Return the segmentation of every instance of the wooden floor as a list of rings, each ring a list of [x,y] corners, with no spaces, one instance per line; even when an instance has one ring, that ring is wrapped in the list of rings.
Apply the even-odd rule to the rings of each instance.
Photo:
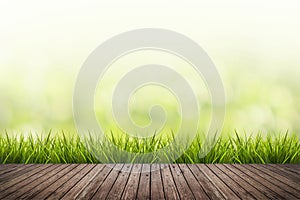
[[[235,199],[300,199],[300,165],[237,165],[222,164],[208,165],[200,164],[194,165],[186,164],[160,165],[138,164],[132,165],[128,164],[106,165],[82,164],[72,164],[22,165],[0,165],[0,199],[150,199]]]

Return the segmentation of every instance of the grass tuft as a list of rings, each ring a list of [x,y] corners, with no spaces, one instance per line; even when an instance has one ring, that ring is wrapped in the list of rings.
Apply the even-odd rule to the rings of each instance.
[[[269,133],[265,138],[259,133],[254,136],[240,136],[236,130],[234,136],[217,138],[215,145],[209,153],[203,158],[199,158],[199,153],[203,144],[204,138],[198,135],[188,149],[177,159],[172,163],[238,163],[242,164],[251,163],[278,163],[282,164],[289,163],[300,163],[300,144],[298,136],[285,133],[284,135],[280,134],[273,134]],[[85,146],[85,142],[78,136],[67,136],[64,132],[55,135],[50,132],[42,136],[33,136],[32,134],[26,137],[24,135],[12,136],[7,133],[0,134],[0,163],[4,164],[9,163],[99,163],[95,156],[92,155]],[[132,138],[115,135],[111,131],[109,138],[110,142],[104,143],[98,142],[97,151],[103,151],[103,155],[105,159],[114,162],[119,159],[118,155],[108,151],[110,145],[113,144],[124,150],[137,153],[142,153],[153,152],[169,144],[174,138],[174,133],[167,137],[161,137],[154,135],[152,137],[145,139]],[[176,146],[173,151],[176,151],[183,147]],[[85,140],[95,140],[91,136]],[[134,162],[134,158],[127,162]],[[167,151],[165,156],[169,156],[168,153]]]

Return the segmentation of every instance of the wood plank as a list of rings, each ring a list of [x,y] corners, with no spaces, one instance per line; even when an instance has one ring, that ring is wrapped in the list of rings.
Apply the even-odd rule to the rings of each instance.
[[[4,170],[9,168],[18,167],[26,164],[22,163],[16,164],[11,163],[1,164],[0,162],[0,173],[3,169]]]
[[[124,166],[124,164],[116,164],[114,168],[113,168],[111,172],[108,176],[105,181],[105,184],[102,184],[98,189],[94,196],[93,195],[92,199],[105,199],[107,196],[110,190],[114,184],[116,180],[121,172],[121,171]]]
[[[252,164],[248,165],[230,164],[170,164],[152,164],[124,164],[95,165],[93,164],[66,164],[30,165],[20,164],[18,165],[0,165],[0,176],[3,180],[0,184],[0,199],[42,199],[46,198],[51,199],[101,199],[105,198],[110,199],[240,199],[300,199],[300,176],[296,172],[300,169],[300,165],[278,165],[272,164],[262,165]]]
[[[162,164],[161,167],[162,167],[161,169],[162,179],[164,191],[164,195],[166,199],[180,199],[180,197],[178,193],[178,191],[175,184],[172,174],[170,170],[169,165],[165,164]]]
[[[298,198],[300,199],[300,188],[299,183],[293,182],[292,180],[288,179],[287,178],[265,168],[264,169],[264,165],[255,165],[251,164],[246,166],[251,170],[252,170],[260,176],[266,179],[270,182],[285,190],[294,195]]]
[[[300,168],[294,167],[285,166],[285,169],[290,171],[300,176]]]
[[[13,170],[8,170],[7,172],[0,175],[0,183],[3,182],[7,182],[5,181],[10,180],[31,170],[37,167],[38,166],[32,165],[28,164],[30,165],[22,165],[16,168],[11,169]]]
[[[95,167],[95,164],[87,164],[85,167],[73,176],[62,185],[53,192],[48,196],[47,195],[47,199],[60,199],[75,185],[85,176]]]
[[[195,198],[196,199],[210,199],[202,187],[194,176],[192,172],[190,170],[186,165],[187,164],[179,164],[178,167],[179,167],[183,177],[184,177],[192,193]]]
[[[57,171],[59,172],[53,171],[56,172],[54,175],[50,174],[48,174],[43,177],[39,180],[40,183],[29,191],[28,191],[18,198],[23,199],[34,199],[35,196],[42,191],[46,189],[56,182],[56,181],[62,177],[77,166],[76,164],[63,164],[62,163],[61,168],[56,168],[60,171]]]
[[[109,192],[109,193],[106,199],[121,199],[123,192],[128,180],[131,170],[133,166],[134,165],[129,164],[125,164],[121,171],[120,172],[118,177],[114,184]]]
[[[113,169],[115,166],[115,164],[106,164],[102,170],[96,175],[94,179],[91,180],[87,185],[75,198],[76,199],[91,199],[97,191],[99,187],[101,187],[104,182],[108,176],[113,170]]]
[[[142,166],[142,164],[134,164],[132,169],[132,173],[130,175],[127,183],[125,188],[121,199],[136,199],[137,191],[139,186],[139,182]]]
[[[43,170],[38,171],[38,173],[31,174],[29,173],[22,175],[23,176],[28,175],[21,180],[23,181],[19,181],[13,184],[12,183],[12,187],[8,187],[4,190],[1,190],[0,195],[0,199],[6,198],[9,195],[15,192],[30,184],[34,181],[40,177],[41,177],[55,169],[58,166],[54,165],[47,165],[43,166],[39,167],[41,168],[36,168],[36,170],[41,169]],[[33,171],[32,169],[31,173]],[[17,177],[18,178],[22,176]],[[14,199],[16,198],[11,198]],[[10,181],[9,183],[11,183]]]
[[[213,166],[215,166],[221,170],[221,171],[233,180],[246,191],[252,196],[257,199],[264,199],[267,197],[257,189],[243,179],[242,178],[240,175],[241,174],[236,174],[227,168],[222,164],[216,164]]]
[[[278,165],[278,166],[268,164],[267,166],[266,164],[266,167],[275,172],[284,176],[289,179],[293,180],[295,182],[300,184],[300,175],[297,174],[288,170],[287,171],[285,167],[282,167],[282,165]]]
[[[6,183],[5,181],[5,184],[0,184],[0,194],[4,191],[8,189],[8,188],[13,186],[26,179],[27,179],[32,176],[38,173],[39,173],[45,169],[53,165],[49,164],[47,165],[34,165],[30,171],[24,173],[17,177],[11,178],[11,180],[8,176]]]
[[[269,165],[277,167],[281,167],[285,169],[285,170],[295,174],[296,175],[300,176],[300,164],[267,164]]]
[[[294,196],[287,192],[283,189],[275,184],[274,183],[272,179],[270,180],[271,177],[265,175],[259,171],[254,168],[250,167],[247,165],[236,165],[235,167],[239,168],[242,171],[248,171],[249,174],[256,180],[265,186],[273,191],[278,195],[282,197],[282,198],[295,199],[295,196]]]
[[[171,164],[170,167],[172,175],[178,191],[179,195],[181,199],[195,199],[195,198],[189,186],[184,177],[182,172],[179,167],[178,164]]]
[[[99,174],[103,169],[106,166],[104,165],[97,165],[85,176],[66,193],[61,199],[76,199],[76,198],[84,189],[95,177],[99,175]]]
[[[211,164],[207,165],[221,180],[237,194],[240,198],[243,197],[243,199],[255,199],[251,194],[239,185],[236,181],[241,181],[240,177],[238,177],[238,180],[234,181],[232,178],[227,175],[227,171],[225,172],[222,171],[218,168],[217,168],[215,164]]]
[[[0,172],[3,170],[10,168],[16,167],[24,165],[23,163],[17,164],[1,164],[0,162]]]
[[[288,164],[266,164],[269,166],[275,167],[273,168],[279,167],[288,171],[296,174],[300,174],[300,163],[299,165],[297,164],[290,165]],[[289,166],[293,166],[294,167],[289,167]],[[292,171],[289,170],[292,169]]]
[[[247,182],[258,190],[266,196],[267,198],[272,199],[280,199],[284,198],[280,196],[272,190],[265,186],[266,185],[261,184],[261,182],[256,179],[253,178],[253,176],[257,176],[254,174],[246,170],[240,170],[237,166],[240,164],[222,164],[226,167],[233,172],[239,176],[246,182]]]
[[[293,188],[294,190],[291,190],[291,192],[293,192],[295,190],[299,193],[300,193],[300,188],[296,186],[299,186],[299,182],[296,182],[283,176],[280,174],[273,171],[265,165],[260,165],[250,164],[247,166],[250,166],[259,170],[265,174],[266,174],[273,178],[274,179],[279,180],[275,182],[279,184],[279,186],[286,188],[288,187],[285,186],[290,186],[287,188]],[[299,197],[300,199],[300,194]]]
[[[5,174],[18,168],[25,165],[26,164],[14,164],[16,165],[8,164],[0,164],[1,165],[0,170],[0,176],[3,174]]]
[[[21,195],[23,199],[27,197],[23,195],[26,194],[28,195],[34,191],[42,184],[46,182],[48,186],[49,184],[48,179],[52,177],[64,168],[66,168],[66,165],[59,164],[61,165],[54,165],[52,169],[48,168],[47,167],[47,171],[44,170],[43,175],[39,177],[37,177],[34,181],[30,182],[23,183],[23,185],[18,188],[17,189],[16,185],[12,188],[11,192],[12,192],[10,195],[5,197],[5,198],[10,199],[15,199],[20,198]]]
[[[227,186],[214,172],[210,170],[206,164],[202,164],[204,165],[197,165],[198,168],[199,166],[199,170],[203,172],[215,185],[217,188],[218,186],[218,190],[222,191],[222,194],[228,199],[240,199],[240,197],[230,189],[231,188]]]
[[[151,172],[150,175],[150,195],[151,199],[164,199],[164,190],[162,181],[161,168],[159,164],[152,164],[150,167]]]
[[[44,190],[43,190],[35,196],[33,197],[36,199],[44,199],[46,198],[54,192],[67,181],[71,178],[76,174],[80,172],[86,165],[87,164],[82,164],[78,165],[74,168],[68,167],[69,171],[65,174],[62,176],[56,181]]]
[[[194,176],[198,182],[202,187],[205,192],[209,197],[210,199],[215,200],[224,199],[228,199],[214,184],[209,177],[208,177],[194,164],[187,164],[187,166],[191,171]],[[199,165],[201,169],[201,165],[204,165],[202,164],[197,164]]]
[[[137,199],[150,199],[150,171],[151,169],[150,164],[143,164],[142,166],[142,170],[141,172],[139,185],[137,193]]]
[[[288,168],[293,169],[296,171],[294,172],[300,173],[300,164],[284,164],[284,166]]]

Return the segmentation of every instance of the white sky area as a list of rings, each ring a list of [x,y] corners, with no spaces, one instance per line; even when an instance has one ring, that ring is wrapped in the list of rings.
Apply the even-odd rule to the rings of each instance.
[[[226,57],[228,53],[232,57],[237,56],[247,50],[255,55],[263,62],[268,62],[275,58],[280,61],[299,59],[300,45],[299,37],[300,33],[300,1],[262,1],[258,0],[244,1],[209,1],[205,2],[197,1],[108,1],[50,1],[46,3],[42,1],[4,1],[0,2],[0,22],[1,26],[0,37],[0,56],[1,69],[7,68],[6,64],[17,57],[24,55],[26,62],[22,65],[36,67],[33,63],[44,62],[40,67],[45,67],[48,60],[66,63],[73,67],[78,68],[77,61],[82,61],[87,55],[91,51],[102,42],[114,35],[131,29],[150,27],[167,28],[185,34],[200,44],[212,57],[222,55]]]
[[[12,73],[28,74],[28,77],[43,77],[43,74],[59,69],[76,74],[85,59],[91,51],[104,41],[114,35],[133,29],[149,27],[164,28],[179,32],[189,37],[201,45],[217,65],[222,73],[229,66],[237,65],[257,69],[263,73],[272,72],[287,68],[298,73],[300,58],[299,54],[300,50],[300,5],[299,1],[262,1],[258,0],[244,1],[192,1],[107,1],[52,1],[45,2],[41,1],[5,1],[0,1],[0,68],[5,78],[14,78]],[[18,67],[11,72],[13,66]]]
[[[282,74],[293,77],[300,77],[300,1],[255,0],[247,1],[230,0],[226,1],[164,1],[160,0],[142,1],[138,0],[120,1],[55,1],[23,1],[1,0],[0,5],[0,90],[15,90],[9,93],[19,99],[15,102],[36,102],[31,99],[38,98],[42,95],[39,91],[48,90],[46,91],[59,90],[66,95],[66,100],[62,100],[57,97],[52,97],[56,103],[53,109],[68,109],[54,117],[64,119],[63,113],[68,113],[65,117],[71,113],[70,108],[59,108],[60,105],[65,105],[70,101],[76,76],[82,64],[89,54],[99,45],[106,40],[117,34],[134,29],[143,28],[160,28],[169,29],[184,34],[202,46],[217,66],[228,90],[227,95],[230,101],[230,83],[225,82],[233,76],[250,77],[255,79],[256,75],[267,77],[277,76]],[[31,97],[21,98],[17,95],[25,89]],[[0,101],[0,110],[2,105],[2,109],[9,108]],[[41,107],[52,106],[43,101]],[[47,112],[47,108],[38,110],[40,112]],[[56,83],[52,88],[48,85],[52,83]],[[300,84],[300,79],[294,81]],[[237,71],[233,75],[231,71]]]

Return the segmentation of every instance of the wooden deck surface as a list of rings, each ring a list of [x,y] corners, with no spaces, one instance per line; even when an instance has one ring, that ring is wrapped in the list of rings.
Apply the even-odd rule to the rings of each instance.
[[[252,164],[248,165],[230,164],[199,164],[195,165],[189,164],[174,164],[170,165],[162,164],[161,165],[137,164],[132,165],[128,164],[107,165],[97,164],[72,164],[22,165],[9,164],[5,165],[0,165],[0,199],[187,199],[185,200],[194,199],[300,199],[300,165],[262,165]]]

